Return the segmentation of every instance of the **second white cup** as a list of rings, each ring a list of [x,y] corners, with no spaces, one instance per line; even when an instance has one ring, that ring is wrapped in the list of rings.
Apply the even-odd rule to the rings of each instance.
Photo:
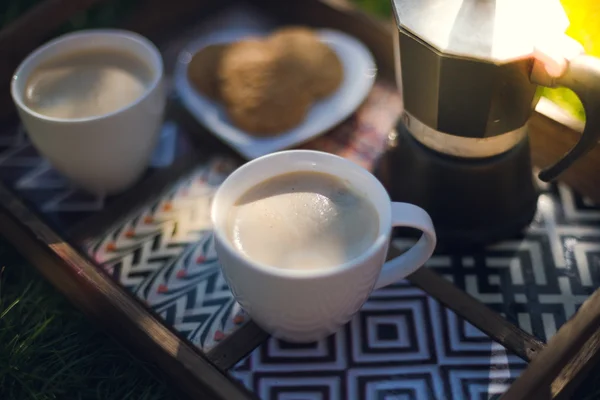
[[[125,190],[141,177],[149,164],[160,133],[166,101],[163,85],[163,62],[159,51],[149,40],[133,32],[118,30],[87,30],[64,35],[49,42],[31,53],[18,67],[11,83],[11,94],[22,122],[33,144],[41,154],[49,160],[52,166],[76,184],[97,195],[109,195]],[[55,57],[83,50],[89,51],[95,48],[106,49],[129,53],[147,64],[152,73],[152,80],[142,95],[130,105],[108,114],[95,117],[68,119],[50,117],[37,113],[25,104],[24,98],[28,77],[41,64]]]

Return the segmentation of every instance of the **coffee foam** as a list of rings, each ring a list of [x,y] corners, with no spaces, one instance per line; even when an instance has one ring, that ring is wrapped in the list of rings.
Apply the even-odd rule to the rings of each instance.
[[[332,175],[313,172],[295,172],[274,177],[255,186],[240,197],[229,211],[227,222],[227,230],[231,241],[236,249],[252,260],[275,267],[297,269],[308,269],[336,267],[359,256],[368,249],[378,235],[379,225],[378,214],[371,202],[346,182]]]
[[[130,54],[116,50],[106,49],[95,49],[75,52],[55,57],[37,67],[30,75],[26,85],[24,100],[27,106],[36,112],[54,118],[74,119],[101,116],[121,109],[132,103],[144,94],[151,79],[150,67],[141,60]]]

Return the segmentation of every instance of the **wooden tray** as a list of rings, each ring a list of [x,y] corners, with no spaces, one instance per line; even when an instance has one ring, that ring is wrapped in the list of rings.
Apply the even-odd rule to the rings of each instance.
[[[42,273],[78,307],[134,351],[163,369],[181,391],[191,398],[267,398],[290,392],[326,398],[374,398],[391,394],[428,398],[470,398],[476,394],[501,394],[520,376],[505,395],[509,399],[568,398],[590,365],[598,359],[596,326],[600,301],[592,296],[583,311],[574,312],[600,280],[591,267],[600,246],[600,210],[562,183],[546,187],[540,202],[540,214],[523,238],[516,238],[475,254],[437,254],[406,281],[375,293],[357,317],[337,334],[320,343],[297,347],[268,338],[237,306],[223,280],[216,261],[206,214],[211,191],[241,160],[194,121],[173,96],[166,121],[177,142],[175,159],[168,167],[150,168],[144,179],[130,191],[112,198],[98,199],[73,189],[36,154],[14,116],[6,118],[0,136],[0,230]],[[208,2],[176,0],[163,12],[156,1],[149,1],[123,26],[151,37],[160,47],[170,73],[177,54],[189,41],[217,26],[246,22],[268,24],[301,23],[338,29],[356,36],[371,49],[378,63],[379,79],[362,107],[349,119],[305,147],[338,153],[371,169],[384,151],[402,108],[401,96],[395,88],[391,25],[367,17],[344,2],[309,0],[298,2],[255,1],[251,4],[230,1]],[[544,295],[558,299],[547,307],[527,308],[528,303],[540,305]],[[24,47],[40,44],[29,37]]]

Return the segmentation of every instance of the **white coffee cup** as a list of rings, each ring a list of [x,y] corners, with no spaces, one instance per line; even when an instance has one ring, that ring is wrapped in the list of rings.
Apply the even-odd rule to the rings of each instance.
[[[11,94],[22,122],[33,144],[42,155],[46,157],[55,168],[78,185],[93,193],[101,195],[112,194],[126,189],[141,177],[148,165],[159,136],[166,100],[163,84],[163,62],[160,52],[149,40],[133,32],[118,30],[85,30],[60,36],[32,52],[18,67],[11,82]],[[80,50],[89,50],[94,48],[113,49],[130,53],[146,63],[152,71],[152,79],[142,96],[125,107],[104,115],[86,118],[54,118],[37,113],[27,106],[23,100],[28,78],[38,65],[54,57]]]
[[[295,342],[308,342],[318,340],[334,332],[342,325],[349,321],[365,302],[373,290],[399,281],[419,268],[432,256],[436,243],[436,235],[430,216],[422,209],[414,205],[405,203],[393,203],[381,183],[369,172],[351,161],[328,153],[304,150],[289,150],[275,153],[258,158],[244,165],[235,171],[224,181],[215,194],[211,211],[216,249],[225,278],[238,302],[257,324],[277,338]],[[368,194],[379,215],[379,234],[367,251],[358,258],[333,268],[302,270],[282,269],[258,263],[248,258],[235,249],[228,239],[226,224],[228,212],[236,200],[249,189],[262,181],[281,174],[298,171],[325,172],[346,180],[353,186]],[[416,228],[424,232],[418,242],[405,253],[385,263],[392,229],[399,226]]]

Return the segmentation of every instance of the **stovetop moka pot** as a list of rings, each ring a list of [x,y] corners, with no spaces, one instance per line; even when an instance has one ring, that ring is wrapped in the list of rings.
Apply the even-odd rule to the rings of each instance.
[[[398,29],[395,41],[397,80],[403,94],[404,110],[394,145],[381,161],[377,174],[387,187],[393,200],[418,204],[431,214],[442,244],[465,245],[485,243],[516,234],[531,221],[535,214],[538,194],[531,163],[527,123],[539,98],[538,85],[571,88],[580,97],[586,112],[586,125],[579,141],[565,156],[540,172],[539,179],[549,182],[595,146],[600,138],[600,60],[583,53],[581,46],[564,34],[569,22],[558,0],[392,0]]]

